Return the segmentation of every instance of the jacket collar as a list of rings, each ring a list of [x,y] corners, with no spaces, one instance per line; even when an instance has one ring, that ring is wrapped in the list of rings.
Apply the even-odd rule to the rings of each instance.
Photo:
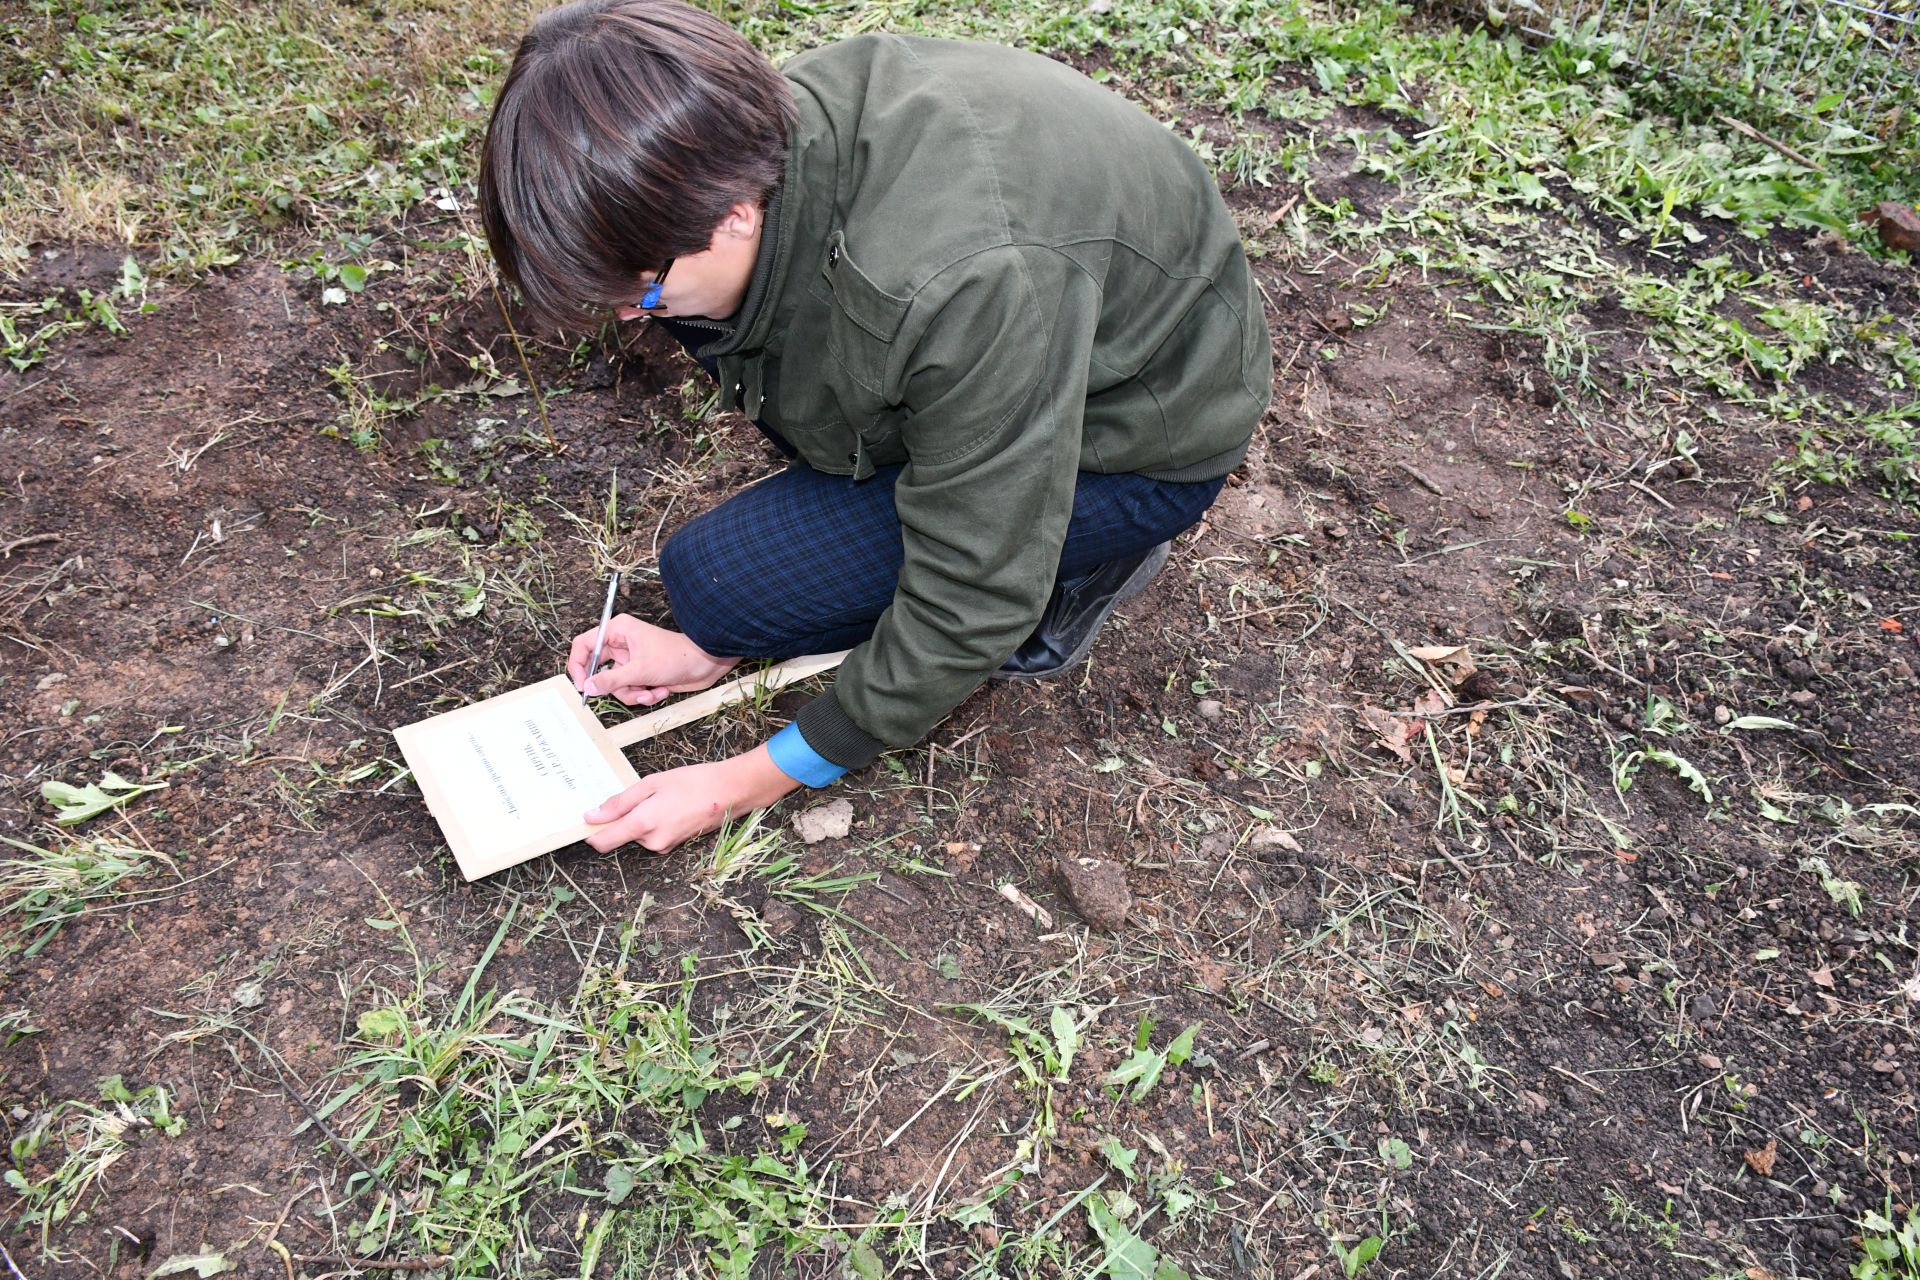
[[[768,200],[758,252],[741,309],[731,321],[731,330],[700,349],[697,356],[706,359],[755,353],[773,344],[785,326],[781,319],[797,295],[797,282],[790,279],[797,245],[804,259],[811,259],[814,247],[825,243],[835,161],[830,133],[824,128],[810,96],[795,86],[800,110],[781,185]],[[810,195],[807,183],[826,173],[825,198]]]

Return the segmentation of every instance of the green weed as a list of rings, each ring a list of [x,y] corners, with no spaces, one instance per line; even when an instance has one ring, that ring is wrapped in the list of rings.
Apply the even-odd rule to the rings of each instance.
[[[1105,1077],[1105,1083],[1118,1089],[1131,1088],[1131,1098],[1137,1102],[1143,1099],[1159,1082],[1167,1067],[1184,1065],[1193,1054],[1195,1038],[1199,1029],[1197,1025],[1188,1027],[1162,1049],[1157,1050],[1151,1047],[1152,1019],[1143,1015],[1138,1025],[1131,1056]]]
[[[163,780],[147,783],[131,781],[110,770],[103,774],[100,782],[78,786],[56,780],[49,780],[41,785],[41,797],[55,809],[55,822],[63,827],[82,824],[101,814],[121,807],[140,795],[167,788],[170,784]]]
[[[1884,1211],[1870,1211],[1861,1218],[1859,1244],[1864,1257],[1853,1264],[1850,1274],[1857,1280],[1920,1280],[1920,1207],[1909,1208],[1903,1222],[1896,1220],[1890,1202]]]

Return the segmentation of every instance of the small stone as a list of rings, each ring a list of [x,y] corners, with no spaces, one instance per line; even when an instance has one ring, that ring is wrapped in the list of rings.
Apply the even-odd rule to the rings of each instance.
[[[1711,996],[1703,993],[1693,997],[1689,1004],[1689,1013],[1694,1022],[1706,1022],[1717,1016],[1717,1005]]]
[[[1084,856],[1058,858],[1056,862],[1056,875],[1063,894],[1078,914],[1095,928],[1116,932],[1124,925],[1134,901],[1123,870],[1118,864],[1109,860]]]
[[[64,672],[52,672],[40,678],[36,683],[35,688],[37,692],[45,692],[66,681],[68,677]]]
[[[1731,709],[1724,705],[1716,705],[1713,709],[1712,715],[1716,725],[1727,725],[1733,717]]]
[[[845,838],[850,833],[853,816],[853,808],[850,800],[842,798],[797,814],[793,820],[793,828],[805,844],[815,844],[827,839]]]
[[[770,936],[779,937],[789,933],[801,923],[802,917],[797,909],[783,900],[771,897],[760,909],[761,923]]]
[[[1224,715],[1224,707],[1221,701],[1213,699],[1204,699],[1198,703],[1197,710],[1201,718],[1208,720],[1218,720]]]
[[[1346,525],[1339,524],[1333,524],[1325,527],[1325,535],[1331,539],[1338,540],[1346,538],[1350,532]]]
[[[1880,1074],[1891,1074],[1897,1070],[1897,1063],[1884,1057],[1876,1060],[1871,1064],[1871,1070]]]
[[[1812,691],[1803,689],[1791,692],[1788,696],[1788,701],[1795,706],[1805,707],[1814,705],[1818,700],[1818,695]]]

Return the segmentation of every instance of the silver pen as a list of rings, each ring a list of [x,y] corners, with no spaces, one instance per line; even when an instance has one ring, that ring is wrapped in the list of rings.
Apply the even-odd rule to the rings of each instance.
[[[616,569],[611,576],[588,669],[588,674],[583,684],[591,681],[597,672],[602,654],[607,630],[612,614],[620,578],[620,573]],[[583,687],[582,698],[584,703],[588,696]]]

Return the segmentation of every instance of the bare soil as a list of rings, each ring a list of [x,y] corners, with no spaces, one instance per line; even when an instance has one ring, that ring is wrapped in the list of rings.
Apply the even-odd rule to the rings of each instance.
[[[807,1153],[858,1204],[974,1186],[1010,1158],[1016,1119],[933,1096],[955,1063],[1004,1055],[1004,1034],[941,1008],[1016,990],[1068,965],[1111,1036],[1198,1024],[1201,1056],[1140,1105],[1098,1086],[1114,1050],[1096,1042],[1055,1105],[1062,1128],[1009,1212],[1031,1229],[1098,1174],[1101,1134],[1151,1134],[1220,1205],[1211,1226],[1157,1237],[1167,1254],[1208,1275],[1336,1275],[1325,1241],[1392,1229],[1373,1274],[1542,1276],[1847,1276],[1861,1212],[1914,1199],[1920,1052],[1902,985],[1916,975],[1914,824],[1894,809],[1920,793],[1920,573],[1913,510],[1863,487],[1778,490],[1773,465],[1794,429],[1729,405],[1691,421],[1697,452],[1667,465],[1608,411],[1565,400],[1534,344],[1505,333],[1458,287],[1408,278],[1363,294],[1335,256],[1315,274],[1264,261],[1279,377],[1252,456],[1152,589],[1124,609],[1082,675],[1041,686],[988,684],[921,747],[840,784],[857,809],[852,835],[803,850],[808,870],[878,874],[840,900],[874,980],[900,998],[830,1037],[830,1051],[754,1104],[807,1122]],[[15,1122],[114,1073],[175,1089],[185,1134],[141,1137],[58,1245],[100,1274],[143,1275],[159,1258],[253,1235],[240,1275],[285,1275],[259,1224],[299,1256],[337,1251],[327,1192],[352,1167],[302,1122],[351,1032],[360,982],[400,944],[370,922],[399,912],[420,954],[456,989],[512,903],[544,908],[503,947],[488,980],[564,1000],[604,931],[643,910],[656,977],[671,982],[689,953],[711,970],[746,943],[737,921],[691,882],[698,851],[602,857],[580,847],[481,885],[462,884],[412,786],[395,778],[394,725],[556,672],[563,635],[591,623],[599,580],[562,509],[593,517],[617,465],[638,547],[781,463],[744,421],[688,419],[695,368],[656,332],[627,334],[625,349],[534,347],[558,455],[523,393],[438,398],[362,453],[333,435],[346,409],[322,370],[347,355],[396,399],[467,380],[475,353],[517,379],[515,351],[486,305],[450,312],[413,363],[369,306],[321,307],[316,285],[252,264],[164,299],[125,339],[92,338],[0,386],[1,831],[29,839],[44,823],[43,780],[91,781],[106,769],[172,784],[101,827],[177,855],[182,879],[163,897],[78,918],[36,955],[7,957],[2,1004],[27,1008],[37,1029],[0,1052],[0,1100]],[[1083,853],[1122,862],[1137,904],[1119,934],[1088,932],[1059,897],[1054,860]],[[1805,287],[1886,309],[1920,304],[1912,271],[1802,253]],[[642,769],[741,748],[772,722],[746,714],[640,749]],[[786,955],[817,954],[819,920],[747,890]],[[285,1062],[284,1076],[235,1037],[176,1036],[204,1014],[238,1017]],[[47,262],[22,296],[116,269],[104,256]],[[1698,770],[1714,800],[1648,757],[1616,791],[1623,755],[1663,747]],[[564,1252],[580,1207],[553,1197],[536,1231]],[[1641,357],[1631,315],[1601,316],[1625,367]],[[699,1013],[713,1019],[740,992],[722,976],[699,985]],[[623,607],[664,622],[664,596],[643,578]],[[1475,670],[1406,657],[1420,646],[1463,646]],[[1009,883],[1054,914],[1041,929],[996,891]],[[438,581],[488,578],[474,617]],[[1791,729],[1728,729],[1740,716],[1776,717]]]

